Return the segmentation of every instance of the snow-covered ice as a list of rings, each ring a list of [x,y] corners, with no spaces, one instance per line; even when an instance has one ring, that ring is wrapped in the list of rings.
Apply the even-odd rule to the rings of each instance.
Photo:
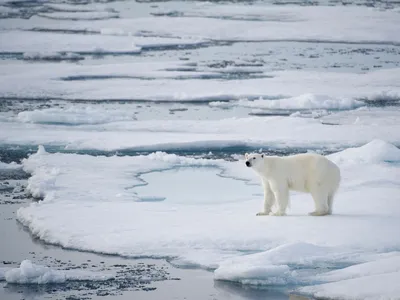
[[[320,279],[330,282],[312,286],[302,287],[300,291],[318,298],[345,299],[399,299],[400,295],[400,285],[398,284],[400,280],[400,266],[399,253],[395,256],[374,261],[356,265],[336,271],[332,271],[322,275]]]
[[[205,41],[199,38],[185,38],[187,39],[173,38],[147,37],[133,36],[100,35],[80,34],[71,34],[67,35],[60,33],[38,32],[14,31],[2,31],[0,34],[0,40],[8,40],[0,45],[0,52],[9,53],[17,53],[30,51],[33,52],[44,52],[48,51],[59,52],[64,51],[85,54],[135,54],[140,53],[142,48],[148,49],[168,46],[172,46],[201,45]]]
[[[154,35],[163,36],[168,35],[178,37],[196,37],[218,40],[241,41],[307,41],[330,42],[359,43],[381,43],[398,44],[400,39],[397,33],[399,29],[398,16],[398,11],[373,9],[367,7],[345,6],[299,6],[289,5],[285,6],[241,5],[225,5],[213,4],[203,8],[196,15],[186,12],[192,16],[178,18],[163,16],[155,18],[153,16],[140,18],[127,16],[123,18],[92,21],[84,21],[74,22],[63,20],[50,20],[36,16],[27,22],[3,22],[2,27],[7,28],[61,30],[86,30],[90,32],[100,32],[104,28],[114,28],[131,35],[142,32],[149,32]],[[238,11],[243,14],[244,10],[252,10],[260,21],[255,22],[235,19]]]
[[[129,37],[107,36],[103,36],[79,34],[69,35],[66,38],[63,34],[40,32],[8,31],[2,31],[0,34],[0,39],[8,42],[0,44],[0,51],[5,53],[34,52],[63,52],[61,51],[85,54],[124,53],[139,53],[142,49],[136,45],[133,38]]]
[[[71,65],[57,65],[57,69],[43,68],[39,65],[12,63],[5,65],[0,74],[0,96],[34,99],[39,98],[48,98],[78,100],[116,100],[179,101],[221,101],[264,98],[265,100],[295,97],[293,103],[288,103],[289,100],[282,100],[276,104],[267,101],[265,105],[275,108],[280,106],[294,108],[312,108],[316,107],[351,108],[359,106],[357,99],[373,100],[390,92],[391,97],[387,100],[400,99],[400,84],[398,79],[400,72],[400,68],[385,69],[373,71],[363,74],[303,70],[267,72],[270,78],[262,78],[230,80],[215,80],[189,79],[194,75],[210,75],[210,71],[203,72],[195,70],[188,73],[180,71],[170,72],[166,70],[172,65],[176,68],[185,67],[185,63],[172,61],[144,63],[109,64],[101,66]],[[113,50],[104,48],[100,51],[132,51],[130,41],[124,40],[128,48],[118,49],[118,43],[107,42],[107,47],[117,47]],[[85,48],[90,47],[90,49],[74,49],[80,53],[93,50],[92,44],[88,44],[86,36],[82,34],[82,42]],[[65,80],[74,77],[78,74],[87,75],[89,80]],[[57,45],[47,47],[54,51],[73,51],[70,46],[56,50]],[[189,76],[183,85],[179,76]],[[17,86],[13,84],[16,80],[25,83]],[[155,80],[142,80],[149,78]],[[98,78],[103,80],[92,80]]]
[[[111,122],[135,120],[135,116],[132,112],[119,110],[115,111],[116,112],[110,111],[99,110],[90,106],[77,108],[71,107],[64,110],[56,108],[52,108],[40,110],[26,111],[18,113],[17,118],[20,122],[29,123],[54,124],[76,125],[87,124],[99,124]]]
[[[310,285],[326,281],[335,282],[347,277],[327,273],[320,275],[320,281],[301,270],[314,269],[318,265],[323,273],[324,267],[366,263],[380,266],[381,271],[371,275],[390,276],[387,259],[393,259],[400,244],[397,232],[400,217],[399,178],[400,149],[382,140],[375,140],[363,146],[334,154],[328,157],[340,165],[343,176],[343,182],[337,197],[333,215],[325,218],[314,218],[305,215],[312,209],[312,200],[307,194],[293,194],[292,205],[287,217],[256,217],[255,213],[262,204],[262,194],[258,179],[243,165],[243,161],[232,162],[181,157],[173,154],[155,153],[146,156],[124,157],[97,157],[72,154],[48,154],[42,146],[38,152],[23,161],[24,170],[32,174],[27,188],[34,194],[42,196],[43,200],[18,210],[18,218],[33,234],[47,242],[70,248],[134,257],[150,256],[175,258],[177,265],[189,265],[215,269],[215,279],[237,281],[246,284],[295,284]],[[185,185],[191,173],[200,180],[206,180],[210,190],[218,191],[222,180],[231,180],[231,184],[224,188],[224,197],[211,194],[202,186],[192,185],[189,189],[182,188],[180,193],[171,192],[171,182],[163,180],[164,176],[172,176],[171,180]],[[370,269],[360,264],[357,270],[371,276]],[[148,185],[148,190],[158,194],[146,194],[145,178]],[[203,175],[198,175],[190,168],[199,168]],[[161,196],[166,197],[157,201],[147,201]],[[220,178],[216,177],[215,168],[219,170]],[[179,168],[185,171],[179,176]]]
[[[4,280],[9,283],[18,284],[37,284],[60,283],[64,283],[67,281],[101,281],[113,279],[113,275],[96,272],[83,271],[79,270],[60,270],[52,269],[48,267],[32,263],[30,260],[23,260],[18,268],[12,268],[4,269],[2,273],[0,269],[0,280]]]

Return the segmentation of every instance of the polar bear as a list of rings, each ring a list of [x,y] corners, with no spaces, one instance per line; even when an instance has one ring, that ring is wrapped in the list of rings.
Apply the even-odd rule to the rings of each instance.
[[[285,157],[271,156],[267,156],[263,154],[249,154],[245,153],[246,162],[246,166],[252,168],[261,178],[264,191],[264,206],[263,211],[257,214],[258,216],[269,215],[281,216],[286,215],[286,211],[289,201],[289,191],[292,190],[311,194],[315,204],[315,211],[308,214],[314,216],[322,216],[332,214],[332,207],[335,194],[339,187],[341,179],[340,170],[338,166],[324,156],[312,153],[298,154]],[[271,209],[275,202],[278,210],[272,214]]]

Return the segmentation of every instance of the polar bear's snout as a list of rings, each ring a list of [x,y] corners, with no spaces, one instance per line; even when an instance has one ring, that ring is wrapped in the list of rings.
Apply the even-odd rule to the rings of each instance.
[[[251,165],[250,161],[246,161],[245,163],[247,167],[251,167]]]

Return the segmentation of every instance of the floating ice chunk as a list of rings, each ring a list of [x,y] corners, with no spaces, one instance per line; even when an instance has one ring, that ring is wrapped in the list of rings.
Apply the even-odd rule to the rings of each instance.
[[[83,280],[88,281],[103,281],[112,279],[114,277],[112,275],[93,272],[70,270],[55,270],[41,265],[37,265],[33,263],[29,260],[23,260],[21,263],[19,268],[12,269],[5,272],[4,278],[8,283],[25,284],[38,284],[59,283],[63,283],[67,281],[79,281]]]
[[[0,281],[4,281],[5,279],[5,273],[10,270],[11,270],[11,268],[1,267],[0,270]]]
[[[14,162],[9,163],[5,163],[0,161],[0,170],[9,169],[18,169],[22,167],[23,166]]]
[[[247,107],[251,108],[287,110],[303,110],[318,109],[341,110],[353,109],[365,105],[363,102],[348,98],[334,98],[326,95],[306,94],[294,97],[273,100],[261,99],[252,101],[246,100],[240,100],[236,102],[211,102],[210,105],[216,107],[220,107],[225,108],[235,106]]]
[[[360,147],[354,148],[349,148],[341,152],[330,155],[330,158],[334,161],[340,163],[344,162],[349,163],[369,163],[392,162],[396,162],[400,161],[400,149],[392,144],[385,141],[379,139],[375,139],[369,143]]]
[[[66,281],[66,275],[62,272],[48,268],[44,266],[33,264],[30,260],[25,260],[21,262],[21,267],[10,270],[5,273],[5,278],[7,282],[12,283],[24,284],[31,283],[41,284],[52,283],[62,283]]]
[[[225,280],[238,282],[242,284],[255,285],[286,285],[292,283],[293,281],[292,277],[296,276],[295,275],[295,271],[290,271],[290,268],[286,265],[264,265],[261,263],[257,263],[252,265],[250,264],[233,265],[229,268],[225,267],[221,267],[214,271],[214,279],[219,280]]]

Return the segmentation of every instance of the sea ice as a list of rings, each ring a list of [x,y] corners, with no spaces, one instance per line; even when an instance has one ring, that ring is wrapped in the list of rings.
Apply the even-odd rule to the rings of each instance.
[[[384,162],[399,157],[394,153],[400,150],[382,141],[374,141],[364,146],[335,154],[328,157],[338,163],[342,170],[343,182],[335,202],[334,215],[324,218],[314,218],[305,215],[312,210],[312,199],[306,194],[293,193],[291,208],[287,217],[256,217],[255,214],[262,205],[262,191],[259,185],[259,179],[243,165],[243,161],[234,162],[188,158],[158,152],[146,156],[124,157],[97,157],[73,154],[49,154],[41,147],[38,152],[23,161],[24,170],[32,174],[27,189],[43,196],[43,200],[18,210],[18,218],[35,235],[47,242],[71,248],[128,256],[174,257],[177,265],[187,264],[211,268],[218,267],[217,278],[252,283],[246,279],[268,282],[268,274],[274,274],[273,282],[290,282],[294,277],[292,264],[311,266],[339,264],[344,261],[351,264],[376,260],[380,254],[399,247],[400,241],[396,232],[400,220],[398,164]],[[194,186],[188,191],[182,188],[182,194],[170,193],[165,200],[156,202],[136,201],[142,195],[143,178],[150,178],[147,188],[162,191],[162,176],[168,176],[168,171],[159,173],[158,180],[142,174],[188,167],[209,170],[210,187],[216,191],[219,185],[212,170],[219,167],[221,175],[232,180],[231,185],[223,190],[231,196],[223,198],[211,195],[203,188]],[[230,258],[237,262],[234,272],[229,262]],[[353,150],[364,160],[353,160]],[[247,180],[249,185],[247,198],[243,191]],[[297,281],[303,282],[309,279],[295,277]],[[181,176],[190,177],[190,169]],[[265,268],[258,268],[262,261]]]
[[[29,22],[16,24],[3,24],[15,28],[29,29],[33,27],[48,30],[86,30],[92,32],[100,32],[104,28],[115,28],[123,31],[128,35],[144,32],[149,32],[153,35],[183,37],[198,37],[215,40],[230,41],[305,41],[359,43],[379,43],[398,44],[400,40],[397,33],[399,31],[398,12],[391,10],[380,10],[367,7],[349,6],[301,6],[289,5],[285,6],[247,5],[227,5],[213,4],[200,9],[196,7],[194,12],[182,11],[183,16],[187,13],[187,17],[174,17],[160,16],[154,19],[154,16],[138,18],[126,15],[118,19],[73,22],[65,20],[51,21],[38,17],[33,17]],[[374,19],[374,27],[369,23]],[[256,19],[257,21],[245,19]]]
[[[318,119],[292,118],[276,116],[264,118],[258,117],[230,118],[215,120],[143,120],[120,121],[130,117],[130,110],[104,110],[99,107],[92,110],[68,108],[65,109],[53,109],[40,111],[23,112],[17,120],[36,124],[27,124],[13,121],[12,117],[1,123],[0,140],[4,144],[33,145],[43,144],[62,147],[66,149],[92,149],[112,151],[123,149],[153,151],[177,149],[181,150],[192,149],[235,147],[277,148],[298,147],[306,149],[324,148],[332,150],[350,146],[358,146],[366,143],[378,137],[396,145],[400,145],[400,124],[389,124],[380,126],[351,124],[338,126],[323,125]],[[53,112],[57,115],[62,123],[58,125],[54,125],[55,119]],[[89,123],[99,123],[93,125]],[[74,124],[79,126],[69,126]]]
[[[254,101],[245,100],[233,101],[228,103],[224,102],[212,102],[208,105],[216,107],[222,106],[224,108],[236,106],[240,106],[252,108],[268,109],[272,110],[274,109],[281,110],[279,109],[288,110],[304,110],[319,109],[342,110],[347,110],[356,108],[361,106],[365,106],[365,103],[351,98],[334,98],[326,95],[304,94],[299,96],[272,100],[264,99],[252,100]]]
[[[175,68],[184,67],[184,63],[171,61],[148,63],[109,64],[101,66],[73,65],[54,65],[55,69],[43,68],[39,65],[12,63],[5,65],[0,74],[0,96],[4,97],[41,98],[49,98],[77,100],[134,100],[179,102],[224,101],[246,99],[253,100],[261,97],[269,101],[256,103],[262,106],[293,108],[315,107],[343,109],[358,107],[361,103],[355,100],[360,99],[371,100],[390,91],[391,96],[387,101],[392,102],[394,98],[400,99],[400,85],[399,80],[400,68],[384,69],[363,74],[314,71],[306,70],[268,72],[269,78],[262,78],[231,80],[205,80],[190,76],[213,75],[208,71],[204,72],[195,70],[190,72],[168,71],[172,63]],[[69,39],[57,38],[57,42],[69,44],[60,48],[55,44],[46,48],[50,51],[85,52],[97,51],[83,34],[74,44]],[[104,41],[106,48],[98,44],[102,51],[132,51],[129,38],[116,41]],[[272,100],[295,97],[295,98],[274,104]],[[40,43],[41,50],[34,47],[28,51],[44,51],[44,45]],[[179,76],[189,76],[183,85]],[[15,79],[25,84],[15,86]],[[155,80],[142,80],[150,77]],[[17,42],[26,40],[22,37]],[[81,42],[84,48],[78,47]],[[83,76],[80,81],[78,74]],[[12,37],[3,37],[8,40]]]
[[[0,40],[5,40],[8,42],[0,44],[0,52],[11,53],[38,52],[38,53],[51,51],[54,52],[71,52],[81,54],[105,54],[109,53],[116,54],[135,54],[140,53],[142,48],[149,49],[170,46],[186,46],[184,45],[194,46],[203,44],[205,41],[199,38],[170,38],[150,37],[130,36],[106,35],[70,34],[66,34],[50,32],[35,32],[13,31],[2,31],[0,34]]]
[[[4,278],[1,277],[1,270],[0,273],[0,280],[4,280],[9,283],[20,284],[36,284],[59,283],[63,283],[67,281],[82,281],[80,280],[89,281],[103,281],[112,279],[114,277],[112,275],[95,272],[84,271],[74,270],[56,270],[49,268],[45,266],[39,265],[33,263],[29,260],[23,260],[21,263],[19,268],[9,269],[4,272]]]

